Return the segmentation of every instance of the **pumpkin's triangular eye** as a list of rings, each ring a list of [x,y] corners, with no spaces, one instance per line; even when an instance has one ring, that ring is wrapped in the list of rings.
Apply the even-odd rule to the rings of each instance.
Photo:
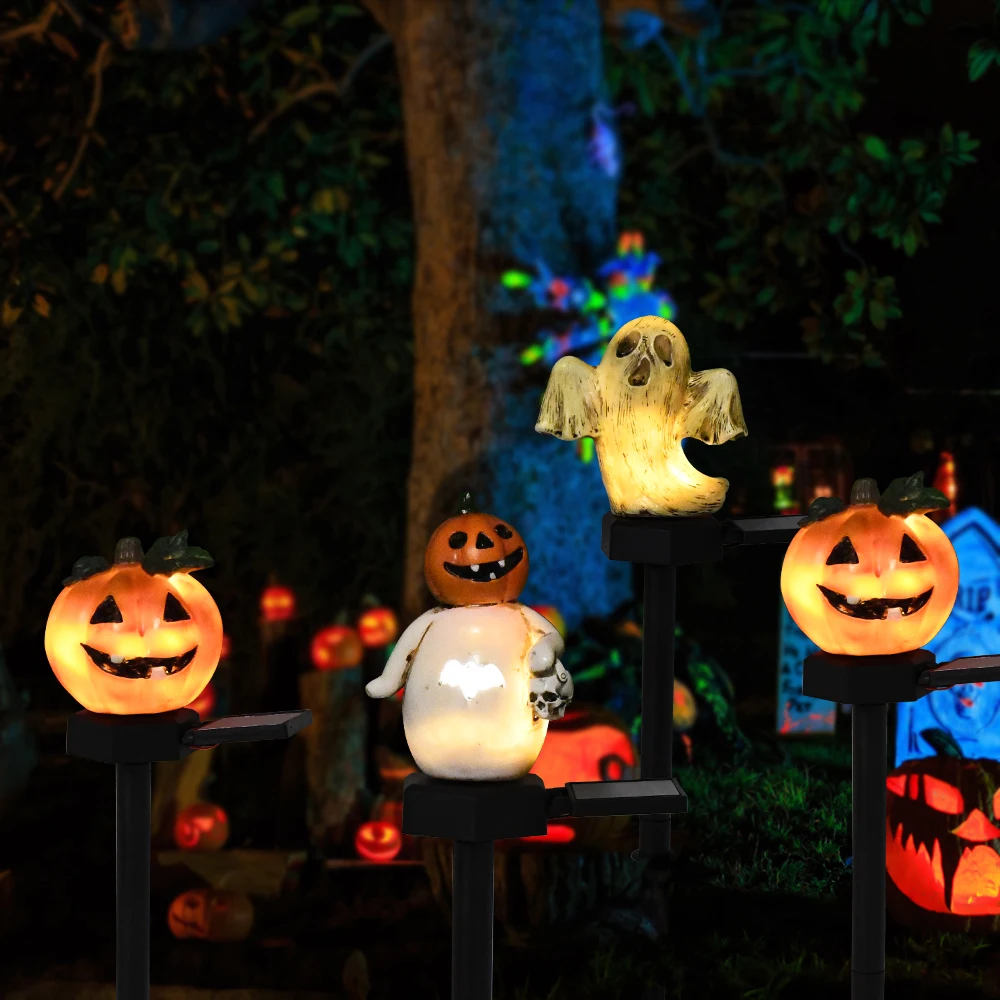
[[[162,621],[169,622],[187,620],[191,617],[178,600],[172,593],[168,593],[166,597]]]
[[[90,620],[90,624],[119,623],[123,623],[123,618],[121,613],[113,596],[109,594],[95,610]]]
[[[904,533],[902,540],[899,561],[902,563],[909,563],[921,561],[926,561],[926,557],[917,544],[909,534]]]
[[[494,529],[499,537],[505,540],[509,539],[513,536],[513,532],[505,524],[496,524]]]
[[[963,796],[960,790],[947,782],[925,774],[923,778],[924,792],[924,801],[931,809],[952,815],[961,814],[965,808]]]
[[[832,550],[826,561],[826,565],[849,564],[859,564],[859,558],[853,545],[849,537],[845,535]]]

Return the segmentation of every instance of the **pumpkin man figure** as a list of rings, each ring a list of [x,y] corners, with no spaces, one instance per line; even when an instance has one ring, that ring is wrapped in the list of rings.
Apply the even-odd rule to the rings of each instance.
[[[471,511],[471,496],[465,495],[458,515],[443,522],[433,533],[425,551],[425,576],[430,590],[443,605],[421,615],[401,634],[382,675],[366,686],[370,697],[387,698],[404,686],[403,719],[408,746],[419,769],[432,777],[462,780],[512,780],[529,773],[541,749],[550,719],[561,717],[573,694],[573,681],[559,659],[565,646],[558,630],[540,614],[516,601],[527,581],[528,550],[518,531],[497,517]]]

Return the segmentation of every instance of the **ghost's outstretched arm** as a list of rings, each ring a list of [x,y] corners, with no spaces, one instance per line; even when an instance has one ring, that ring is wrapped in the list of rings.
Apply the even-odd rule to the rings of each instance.
[[[687,407],[684,426],[684,435],[712,445],[718,444],[744,436],[748,434],[744,418],[737,383],[734,375],[724,368],[692,373],[689,381]]]
[[[369,696],[375,698],[383,698],[393,696],[404,685],[412,657],[432,624],[434,617],[441,609],[432,609],[414,620],[403,632],[392,651],[381,675],[368,683],[365,690]]]
[[[595,370],[580,359],[573,357],[563,357],[553,366],[541,404],[538,420],[535,426],[537,432],[551,434],[565,441],[599,435],[599,391],[597,386]]]
[[[521,606],[521,610],[531,628],[542,634],[531,648],[529,655],[529,669],[536,675],[550,672],[565,648],[565,643],[560,633],[550,621],[530,607]]]

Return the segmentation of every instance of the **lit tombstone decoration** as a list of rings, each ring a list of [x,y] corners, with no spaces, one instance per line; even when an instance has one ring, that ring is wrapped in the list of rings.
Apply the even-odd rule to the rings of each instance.
[[[936,635],[952,610],[958,590],[958,560],[949,538],[926,513],[947,506],[949,500],[936,490],[924,486],[922,472],[908,479],[896,479],[880,497],[874,479],[859,479],[854,485],[849,506],[836,497],[814,500],[786,552],[781,573],[781,592],[789,613],[808,638],[828,654],[889,655],[920,649]]]
[[[312,664],[318,670],[350,669],[357,666],[362,662],[364,651],[362,641],[355,629],[345,625],[332,625],[320,629],[313,638],[310,649]]]
[[[714,445],[747,435],[736,379],[727,369],[692,372],[688,346],[678,327],[662,317],[646,316],[625,324],[610,341],[596,369],[576,357],[563,357],[552,367],[535,430],[566,440],[593,437],[602,477],[613,514],[624,515],[676,516],[715,512],[723,505],[729,481],[704,475],[690,465],[681,443],[689,437]]]
[[[157,540],[146,555],[137,538],[120,539],[113,564],[98,556],[78,559],[49,613],[44,642],[47,658],[59,682],[84,708],[100,714],[129,715],[164,713],[190,705],[208,684],[218,664],[222,646],[222,619],[213,597],[190,573],[214,564],[207,551],[187,545],[187,532]]]
[[[551,622],[530,608],[515,602],[526,583],[529,563],[526,543],[515,529],[500,518],[471,510],[471,496],[465,495],[460,513],[442,523],[432,534],[425,551],[425,578],[432,593],[444,605],[424,613],[408,626],[396,644],[381,676],[366,685],[370,697],[389,698],[404,686],[403,707],[404,730],[413,759],[421,771],[435,778],[493,781],[517,779],[529,772],[541,749],[550,719],[561,718],[572,696],[574,683],[558,658],[564,650],[563,639]]]

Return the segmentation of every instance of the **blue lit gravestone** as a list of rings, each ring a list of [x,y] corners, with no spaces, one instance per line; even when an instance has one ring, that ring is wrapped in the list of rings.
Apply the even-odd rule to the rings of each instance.
[[[927,645],[941,663],[959,657],[1000,653],[1000,526],[981,510],[970,507],[946,522],[943,529],[954,545],[959,561],[959,591],[953,611],[938,635]],[[916,703],[898,705],[897,715],[896,766],[910,759],[933,756],[935,751],[919,734],[926,729],[942,729],[956,741],[966,757],[1000,759],[1000,684],[979,682],[934,692]]]
[[[819,648],[796,626],[782,600],[780,604],[779,629],[777,719],[776,726],[779,735],[829,734],[834,732],[836,721],[836,703],[820,699],[806,697],[802,693],[802,676],[804,659]]]

